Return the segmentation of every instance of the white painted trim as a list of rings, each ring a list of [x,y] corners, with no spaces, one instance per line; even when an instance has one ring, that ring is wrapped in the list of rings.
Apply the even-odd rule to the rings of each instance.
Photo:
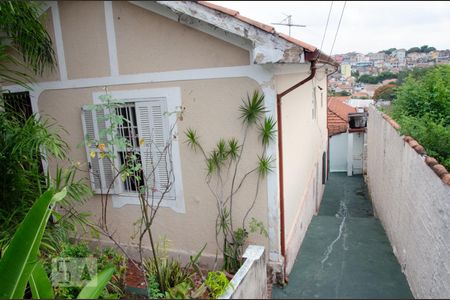
[[[269,172],[266,179],[267,185],[268,228],[269,242],[269,260],[273,262],[281,262],[282,258],[281,257],[280,220],[279,197],[279,174],[277,157],[278,159],[278,148],[276,142],[271,142],[266,151],[267,156],[274,158],[274,162],[272,165],[272,172]],[[266,112],[266,117],[271,117],[277,122],[277,95],[274,86],[273,78],[271,80],[261,83],[265,98],[264,97]]]
[[[348,137],[347,142],[348,142],[347,147],[347,176],[352,176],[353,174],[353,134],[349,133],[348,132],[347,139]]]
[[[181,89],[178,87],[173,87],[169,88],[142,89],[134,90],[130,90],[112,91],[108,93],[114,98],[125,102],[148,101],[151,99],[165,99],[168,112],[172,112],[179,111],[182,104],[181,95]],[[178,137],[177,118],[176,114],[169,114],[168,117],[169,126],[174,125],[172,134],[176,137],[172,142],[172,152],[173,170],[175,178],[175,200],[163,200],[161,203],[161,207],[168,207],[179,213],[185,213],[185,207],[182,176],[180,151]],[[127,194],[112,195],[113,208],[119,208],[127,204],[138,205],[140,204],[137,194],[135,195],[127,193]],[[101,104],[100,96],[106,94],[103,92],[96,92],[92,94],[94,104]]]
[[[104,1],[106,31],[107,35],[108,49],[109,56],[110,74],[112,76],[119,76],[119,68],[117,52],[116,36],[115,32],[113,12],[112,1]]]
[[[145,73],[114,76],[88,78],[60,81],[42,82],[31,85],[36,97],[39,97],[40,93],[45,90],[54,90],[78,88],[98,87],[120,85],[146,83],[153,83],[173,81],[198,80],[228,78],[247,77],[252,79],[261,84],[267,82],[272,76],[270,70],[260,65],[248,65],[244,66],[227,67],[215,68],[193,69],[188,70],[161,72]],[[18,85],[12,85],[3,87],[15,92],[27,90]]]
[[[57,1],[51,1],[50,4],[52,15],[54,29],[56,49],[58,61],[58,65],[60,77],[61,81],[64,81],[68,79],[66,64],[65,57],[63,39],[61,24],[60,19],[58,3]]]

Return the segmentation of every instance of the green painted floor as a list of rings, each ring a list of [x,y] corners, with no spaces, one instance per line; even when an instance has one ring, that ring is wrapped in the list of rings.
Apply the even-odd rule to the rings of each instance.
[[[405,277],[396,258],[392,252],[392,248],[378,219],[374,218],[371,204],[368,198],[368,192],[362,176],[355,176],[349,177],[344,173],[330,173],[319,213],[310,224],[293,268],[289,276],[289,284],[283,288],[274,285],[272,295],[273,299],[290,298],[357,298],[361,299],[386,298],[413,298]]]

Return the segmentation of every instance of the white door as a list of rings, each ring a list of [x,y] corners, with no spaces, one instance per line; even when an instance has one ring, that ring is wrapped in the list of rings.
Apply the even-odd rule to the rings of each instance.
[[[353,174],[362,174],[363,172],[363,160],[364,138],[364,133],[353,133],[353,153],[352,158],[353,156],[352,164]]]

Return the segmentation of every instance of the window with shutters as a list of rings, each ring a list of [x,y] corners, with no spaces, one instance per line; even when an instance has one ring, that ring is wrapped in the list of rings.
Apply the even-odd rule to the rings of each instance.
[[[139,204],[138,192],[144,187],[151,195],[152,199],[163,199],[161,206],[170,207],[179,212],[184,212],[180,159],[177,135],[176,114],[181,108],[181,98],[179,88],[166,88],[162,89],[119,91],[111,92],[112,97],[120,101],[121,105],[115,108],[115,115],[123,117],[123,123],[112,130],[116,135],[126,140],[126,146],[114,146],[114,159],[103,159],[98,145],[86,145],[86,151],[90,169],[92,190],[98,194],[112,194],[113,206],[120,207],[126,204]],[[82,119],[85,135],[91,140],[99,140],[101,132],[109,128],[104,116],[109,112],[105,110],[93,110],[83,107],[82,112]],[[137,172],[138,180],[134,177],[117,176],[117,172],[129,163],[128,159],[133,156],[137,164],[141,166]],[[99,97],[105,93],[94,93],[94,104],[101,104]]]

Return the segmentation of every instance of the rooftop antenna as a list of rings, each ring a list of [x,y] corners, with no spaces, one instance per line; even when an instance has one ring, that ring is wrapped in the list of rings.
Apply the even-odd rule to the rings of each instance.
[[[293,24],[292,21],[292,15],[287,15],[283,13],[283,14],[287,17],[278,23],[270,23],[274,25],[279,25],[288,26],[289,28],[289,36],[291,36],[291,27],[306,27],[306,25]],[[288,23],[285,23],[286,22]]]

